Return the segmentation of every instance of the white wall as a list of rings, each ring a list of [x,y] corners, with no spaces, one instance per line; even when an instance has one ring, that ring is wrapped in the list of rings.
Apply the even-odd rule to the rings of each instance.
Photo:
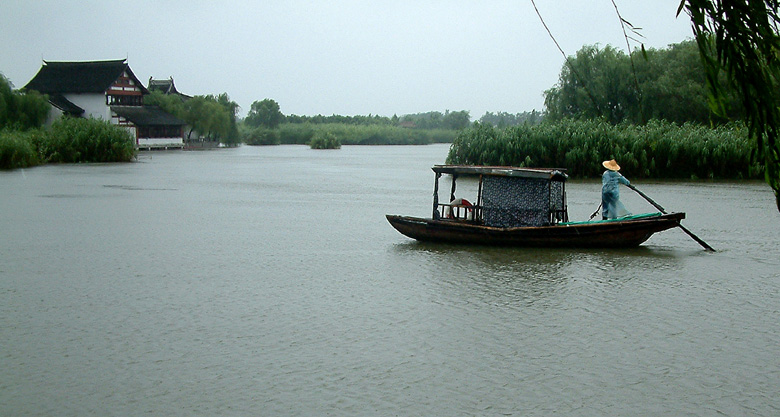
[[[93,93],[89,94],[65,94],[64,96],[70,101],[85,110],[85,112],[82,116],[86,118],[93,118],[111,121],[110,107],[106,105],[106,96],[102,93]]]
[[[143,148],[146,147],[183,147],[183,139],[180,137],[174,137],[170,138],[138,138],[138,146]]]
[[[52,125],[55,121],[62,117],[63,113],[59,108],[55,107],[52,105],[50,105],[50,109],[45,122],[44,125],[48,127]]]
[[[135,140],[137,145],[137,128],[134,126],[123,125],[119,127],[121,127],[128,131],[132,136]],[[112,123],[116,124],[116,119],[112,119]]]

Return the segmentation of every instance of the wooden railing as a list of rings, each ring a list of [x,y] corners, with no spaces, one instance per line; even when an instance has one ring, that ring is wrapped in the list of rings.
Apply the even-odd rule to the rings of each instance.
[[[482,221],[482,206],[446,203],[440,203],[437,205],[441,220],[442,219],[449,219],[461,221],[480,222]]]

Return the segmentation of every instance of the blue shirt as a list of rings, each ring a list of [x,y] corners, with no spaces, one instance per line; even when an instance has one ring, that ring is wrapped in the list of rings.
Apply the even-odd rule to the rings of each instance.
[[[608,170],[603,173],[602,179],[602,193],[613,193],[617,196],[619,196],[619,183],[622,183],[626,185],[630,185],[629,180],[622,176],[619,172]]]
[[[626,185],[630,185],[629,180],[616,171],[606,170],[602,177],[602,215],[604,219],[613,219],[625,216],[630,214],[619,200],[619,184],[622,183]]]

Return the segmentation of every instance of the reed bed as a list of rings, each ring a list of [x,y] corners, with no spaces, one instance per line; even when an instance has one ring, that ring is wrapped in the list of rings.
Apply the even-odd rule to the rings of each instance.
[[[40,164],[39,155],[35,144],[37,140],[34,136],[41,133],[39,130],[24,131],[24,132],[7,129],[3,129],[0,133],[0,169],[12,169],[23,168]]]
[[[24,131],[6,129],[0,132],[0,169],[12,169],[28,167],[46,163],[111,162],[129,162],[136,156],[134,138],[128,131],[110,124],[109,122],[92,119],[74,118],[64,118],[57,121],[48,129],[32,129]]]
[[[451,143],[457,135],[457,131],[448,129],[416,129],[385,125],[352,125],[341,123],[330,123],[320,124],[303,123],[299,124],[283,124],[278,128],[281,144],[309,144],[316,134],[324,135],[329,133],[333,135],[344,145],[418,145],[436,143]]]
[[[712,128],[696,124],[677,124],[655,120],[641,126],[626,124],[614,125],[598,120],[579,120],[567,119],[535,126],[523,125],[501,129],[478,123],[471,128],[461,132],[452,145],[446,162],[455,164],[504,165],[527,167],[556,167],[567,168],[570,175],[577,177],[596,177],[602,175],[602,160],[616,159],[628,176],[641,178],[730,179],[758,179],[763,177],[763,166],[753,159],[750,150],[755,148],[743,124],[730,124]]]

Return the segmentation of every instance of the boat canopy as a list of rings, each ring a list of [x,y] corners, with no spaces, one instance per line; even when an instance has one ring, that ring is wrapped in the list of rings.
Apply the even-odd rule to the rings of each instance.
[[[438,174],[447,174],[457,176],[484,176],[482,175],[513,177],[535,179],[542,179],[565,182],[568,177],[566,173],[566,169],[558,168],[525,168],[502,166],[482,166],[460,165],[433,165],[432,170]]]
[[[434,189],[433,219],[450,218],[460,219],[459,213],[465,213],[466,220],[487,226],[498,227],[543,226],[568,221],[565,190],[565,182],[568,177],[563,169],[535,168],[525,168],[498,166],[436,165],[431,168],[436,173],[436,181]],[[478,177],[479,181],[476,205],[462,199],[456,199],[456,180],[460,177]],[[444,173],[452,176],[449,203],[440,203],[438,196],[438,180]]]

